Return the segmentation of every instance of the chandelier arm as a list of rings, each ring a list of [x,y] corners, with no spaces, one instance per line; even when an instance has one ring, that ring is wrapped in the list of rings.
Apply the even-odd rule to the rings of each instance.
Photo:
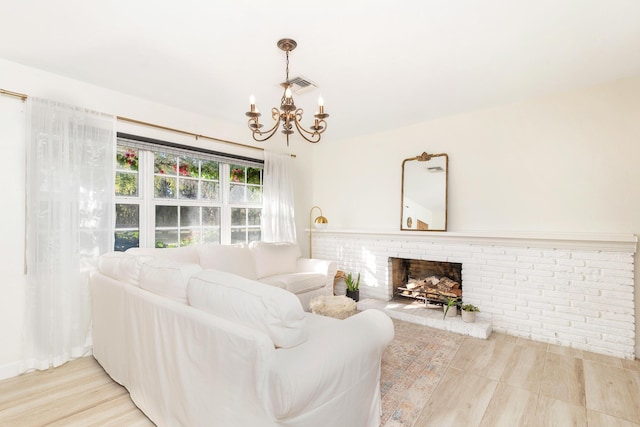
[[[304,112],[302,108],[300,108],[295,111],[295,120],[296,128],[302,133],[300,134],[305,133],[312,136],[319,134],[323,132],[315,131],[308,131],[302,127],[301,123]]]
[[[316,131],[316,133],[321,134],[325,132],[328,126],[326,121],[323,119],[319,119],[318,121],[318,125],[322,125],[323,129]]]
[[[325,132],[326,128],[326,122],[324,119],[320,119],[316,118],[318,125],[325,124],[319,129],[314,129],[314,127],[311,127],[312,131],[308,131],[301,126],[302,116],[304,113],[303,109],[300,108],[295,111],[295,119],[297,126],[301,131],[311,135],[321,134]]]
[[[301,126],[297,115],[296,115],[294,119],[294,123],[296,128],[299,132],[299,134],[302,138],[311,143],[316,143],[320,141],[321,137],[321,132],[311,132],[306,130]],[[312,137],[310,138],[308,137],[304,134],[310,135]],[[312,140],[313,137],[317,137],[313,139]]]
[[[265,131],[261,131],[257,128],[252,130],[251,127],[253,139],[259,142],[263,142],[272,137],[275,133],[279,127],[280,121],[279,123],[280,114],[279,110],[275,108],[272,108],[272,117],[275,121],[274,125],[269,130]],[[263,138],[259,138],[255,135],[259,135],[261,137],[264,135],[268,135]],[[250,119],[249,124],[250,122],[255,119]]]
[[[317,114],[315,119],[316,121],[316,125],[311,127],[312,131],[309,131],[303,128],[301,124],[302,118],[304,111],[300,108],[295,111],[295,116],[296,126],[300,131],[308,134],[309,135],[317,135],[321,134],[325,132],[327,128],[327,124],[325,120],[317,117]],[[317,126],[317,130],[313,128]]]

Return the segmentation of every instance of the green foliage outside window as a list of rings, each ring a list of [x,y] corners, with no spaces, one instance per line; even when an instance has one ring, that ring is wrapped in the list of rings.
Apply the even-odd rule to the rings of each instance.
[[[238,183],[260,185],[262,184],[262,169],[242,166],[236,165],[230,165],[230,181],[233,183]]]
[[[212,161],[202,161],[201,166],[201,177],[208,180],[219,180],[219,163]]]
[[[135,197],[138,193],[138,175],[136,174],[120,172],[116,172],[115,187],[115,192],[116,196],[130,196]]]

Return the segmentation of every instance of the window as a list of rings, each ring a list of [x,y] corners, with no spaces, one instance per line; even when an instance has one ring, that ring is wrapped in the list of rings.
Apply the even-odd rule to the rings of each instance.
[[[178,247],[201,243],[230,243],[249,242],[262,238],[260,229],[262,206],[263,180],[263,165],[257,160],[234,158],[217,153],[199,152],[181,147],[167,146],[134,139],[119,137],[116,159],[116,209],[115,250],[123,251],[131,247]]]

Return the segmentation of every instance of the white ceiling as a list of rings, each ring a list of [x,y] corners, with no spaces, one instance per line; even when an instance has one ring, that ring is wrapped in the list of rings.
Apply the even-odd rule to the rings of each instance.
[[[327,137],[338,138],[369,133],[472,110],[489,107],[640,74],[640,0],[411,0],[407,1],[357,0],[292,1],[276,0],[159,1],[11,0],[3,2],[0,18],[0,58],[13,61],[197,113],[244,125],[249,95],[254,94],[262,113],[279,104],[281,93],[278,83],[284,80],[284,55],[275,44],[282,37],[295,38],[299,47],[290,56],[290,77],[301,75],[317,83],[321,89],[296,96],[296,105],[305,109],[308,122],[321,93],[330,114]]]

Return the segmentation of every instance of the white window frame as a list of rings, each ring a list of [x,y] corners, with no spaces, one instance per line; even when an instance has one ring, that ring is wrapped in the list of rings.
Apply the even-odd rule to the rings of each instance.
[[[138,149],[138,196],[115,196],[115,204],[139,204],[139,247],[153,248],[156,243],[155,235],[156,227],[155,220],[157,206],[197,206],[216,207],[220,208],[220,244],[231,244],[231,208],[249,208],[262,210],[263,202],[230,203],[230,165],[237,164],[258,168],[262,168],[262,162],[258,160],[239,158],[219,153],[215,153],[219,158],[215,159],[221,165],[219,179],[221,201],[216,201],[181,199],[163,199],[154,197],[154,152],[173,151],[183,151],[190,156],[197,158],[206,158],[206,152],[201,153],[186,147],[176,148],[175,144],[166,145],[146,142],[143,149],[137,141],[132,139],[130,134],[123,138],[119,133],[118,138],[118,146],[128,146]],[[178,246],[181,240],[178,236]],[[142,138],[143,142],[149,140]],[[259,186],[264,188],[263,183]],[[180,230],[180,223],[177,228]]]

